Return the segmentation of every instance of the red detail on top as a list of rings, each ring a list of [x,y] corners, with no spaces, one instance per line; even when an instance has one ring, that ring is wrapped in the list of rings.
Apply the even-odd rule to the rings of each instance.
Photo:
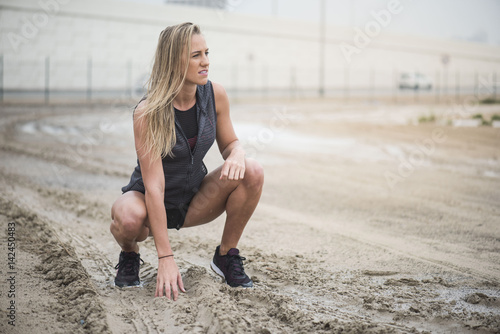
[[[192,138],[189,138],[188,141],[190,147],[192,151],[193,150],[196,144],[197,140],[197,136],[196,136]]]

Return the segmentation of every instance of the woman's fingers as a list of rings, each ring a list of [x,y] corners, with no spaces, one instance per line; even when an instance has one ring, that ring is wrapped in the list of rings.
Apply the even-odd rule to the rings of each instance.
[[[182,292],[186,292],[186,291],[183,284],[182,277],[179,272],[177,279],[177,283],[179,287]]]
[[[227,160],[223,165],[221,172],[221,173],[220,179],[226,179],[228,175],[229,169],[230,168],[228,162],[227,164]]]
[[[230,180],[235,180],[235,173],[238,166],[236,164],[232,164],[232,166],[230,168],[228,178]]]
[[[156,290],[155,293],[155,297],[162,297],[164,294],[163,290],[164,284],[160,279],[159,277],[157,280]]]
[[[232,178],[230,174],[230,179],[233,180],[239,180],[244,178],[245,167],[237,164],[234,167],[232,176]]]
[[[239,164],[235,161],[230,160],[226,160],[222,168],[220,179],[237,180],[243,179],[244,177],[245,170],[245,166]]]
[[[156,290],[155,297],[161,297],[165,296],[169,299],[171,299],[171,295],[173,295],[174,299],[174,301],[177,300],[178,294],[177,284],[172,284],[158,283],[157,286]]]
[[[174,302],[178,299],[179,291],[186,292],[183,285],[182,276],[178,272],[177,278],[172,280],[172,282],[164,282],[160,279],[157,280],[157,284],[155,293],[155,297],[161,297],[165,296],[169,299],[173,298]]]
[[[171,290],[169,285],[167,284],[165,284],[165,294],[168,299],[171,299]]]
[[[173,282],[172,286],[171,284],[172,290],[171,288],[171,293],[173,296],[173,300],[176,301],[178,297],[178,295],[177,282]],[[170,287],[167,292],[168,292],[167,295],[168,299],[172,299],[170,297]]]

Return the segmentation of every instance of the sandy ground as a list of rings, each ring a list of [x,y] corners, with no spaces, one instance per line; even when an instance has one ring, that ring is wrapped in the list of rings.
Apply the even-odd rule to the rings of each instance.
[[[246,269],[255,281],[255,289],[230,289],[209,268],[209,262],[220,237],[225,217],[202,227],[169,232],[187,292],[176,302],[154,297],[157,259],[152,239],[145,242],[141,247],[143,288],[122,289],[112,286],[119,249],[109,232],[110,208],[135,165],[130,107],[119,103],[95,106],[1,106],[0,135],[0,211],[2,250],[0,258],[1,333],[223,333],[500,333],[500,129],[490,127],[460,128],[449,125],[451,119],[472,116],[455,105],[395,105],[365,102],[291,101],[233,104],[232,114],[235,126],[249,153],[264,165],[266,178],[262,199],[238,246],[246,259]],[[221,163],[220,155],[213,149],[205,160],[210,170]],[[473,110],[485,116],[500,112],[500,106],[480,106]],[[434,114],[437,121],[418,125],[417,118]]]

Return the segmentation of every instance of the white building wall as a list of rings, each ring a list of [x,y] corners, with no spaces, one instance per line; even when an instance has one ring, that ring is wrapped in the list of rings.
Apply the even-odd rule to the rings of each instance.
[[[143,81],[151,65],[159,33],[168,25],[189,21],[200,24],[211,52],[211,79],[222,83],[230,90],[307,89],[313,91],[318,90],[320,53],[319,25],[291,20],[281,20],[239,14],[217,10],[170,5],[142,4],[102,0],[0,0],[0,26],[1,36],[0,53],[3,57],[3,88],[8,89],[43,89],[45,84],[46,58],[49,58],[50,89],[86,89],[89,84],[89,62],[92,69],[90,74],[92,90],[125,88]],[[462,80],[474,81],[477,75],[500,74],[500,48],[470,43],[461,43],[387,34],[382,29],[380,34],[370,39],[368,46],[358,48],[359,53],[353,54],[349,63],[340,47],[342,43],[353,45],[356,35],[352,29],[329,26],[326,34],[325,61],[325,84],[328,89],[341,89],[347,84],[351,87],[367,87],[374,84],[388,87],[394,84],[394,76],[401,71],[421,71],[433,78],[443,78],[446,69],[449,81],[454,80],[458,71]],[[443,53],[450,55],[450,62],[445,68],[441,61]]]

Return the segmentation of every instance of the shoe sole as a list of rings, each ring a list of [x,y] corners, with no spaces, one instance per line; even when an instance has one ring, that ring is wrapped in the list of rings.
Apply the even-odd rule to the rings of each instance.
[[[223,272],[217,267],[213,261],[212,259],[211,264],[211,268],[213,271],[224,279],[225,282],[225,276]]]
[[[142,287],[142,282],[141,282],[138,284],[117,284],[115,281],[115,286],[121,288],[127,288]]]
[[[212,259],[210,266],[212,270],[217,274],[223,278],[225,283],[232,287],[235,287],[228,284],[224,274],[215,264]],[[253,288],[253,281],[252,284],[249,286],[244,286],[242,285],[237,287],[246,288]]]
[[[129,288],[136,287],[141,287],[142,285],[142,281],[138,280],[139,281],[134,281],[133,283],[121,281],[117,281],[115,277],[114,284],[115,286],[121,288],[126,288],[131,287]]]

